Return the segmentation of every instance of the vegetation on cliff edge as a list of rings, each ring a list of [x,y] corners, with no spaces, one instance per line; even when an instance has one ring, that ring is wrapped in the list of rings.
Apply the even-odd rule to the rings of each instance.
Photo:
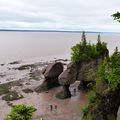
[[[103,62],[99,69],[99,83],[98,87],[96,84],[96,88],[93,93],[89,95],[89,102],[88,106],[83,109],[83,120],[116,120],[117,118],[117,112],[120,105],[120,71],[120,52],[118,52],[118,48],[116,46],[116,49],[114,53],[110,58],[106,58]],[[100,89],[102,90],[99,90]]]
[[[85,32],[83,32],[81,42],[77,44],[71,48],[72,52],[71,53],[72,56],[71,57],[72,62],[77,63],[84,61],[88,61],[92,59],[95,59],[100,58],[100,57],[108,54],[107,45],[105,42],[101,42],[100,37],[100,35],[98,35],[98,40],[97,44],[95,44],[87,43],[86,38]]]

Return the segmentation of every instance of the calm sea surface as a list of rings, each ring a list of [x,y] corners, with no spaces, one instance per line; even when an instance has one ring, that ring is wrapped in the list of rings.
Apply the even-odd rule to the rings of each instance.
[[[0,34],[0,63],[15,60],[19,60],[34,59],[43,57],[46,58],[51,56],[58,57],[70,58],[70,50],[71,46],[72,46],[79,42],[81,38],[81,33],[62,32],[11,32],[1,31]],[[113,52],[116,46],[118,46],[120,49],[120,34],[101,34],[101,40],[106,42],[108,43],[108,47],[111,53]],[[95,43],[97,40],[97,34],[93,33],[88,33],[87,35],[86,33],[87,40],[93,42],[91,43]]]

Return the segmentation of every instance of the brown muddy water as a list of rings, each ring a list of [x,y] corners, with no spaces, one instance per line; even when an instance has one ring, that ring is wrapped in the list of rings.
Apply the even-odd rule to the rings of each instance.
[[[16,60],[18,60],[35,59],[44,57],[43,60],[44,60],[49,57],[50,59],[52,56],[56,57],[61,56],[66,58],[70,58],[71,47],[80,41],[81,37],[81,33],[63,32],[9,32],[1,31],[0,34],[0,63]],[[112,53],[117,45],[120,49],[120,34],[101,34],[101,40],[107,42],[110,53]],[[87,41],[92,41],[90,42],[95,43],[97,40],[97,33],[86,33]]]

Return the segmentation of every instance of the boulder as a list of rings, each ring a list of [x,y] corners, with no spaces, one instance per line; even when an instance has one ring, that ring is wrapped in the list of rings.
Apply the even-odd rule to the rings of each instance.
[[[71,93],[69,89],[70,85],[63,85],[63,90],[56,94],[56,97],[60,99],[64,99],[69,98],[71,97]]]
[[[71,97],[71,94],[69,88],[70,84],[73,84],[76,80],[77,72],[76,68],[77,68],[75,63],[70,62],[72,63],[68,64],[67,69],[63,72],[60,74],[59,79],[59,83],[63,86],[63,90],[56,95],[57,98],[63,99]]]
[[[71,62],[71,63],[67,65],[67,69],[60,74],[59,77],[59,83],[62,85],[68,85],[73,84],[76,80],[77,72],[77,68],[76,64]]]
[[[39,92],[46,91],[52,88],[60,85],[58,80],[58,76],[63,72],[63,64],[60,62],[56,62],[54,63],[50,63],[47,67],[42,70],[42,72],[44,76],[44,80],[42,84],[35,89],[36,92]]]
[[[45,72],[44,73],[44,77],[48,79],[49,78],[55,78],[59,76],[63,71],[63,64],[61,62],[57,62],[55,63],[50,63],[46,68]]]

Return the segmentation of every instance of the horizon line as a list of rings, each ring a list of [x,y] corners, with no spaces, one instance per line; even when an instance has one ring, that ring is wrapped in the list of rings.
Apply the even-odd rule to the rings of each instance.
[[[81,30],[55,30],[53,29],[49,30],[35,29],[0,29],[0,33],[2,31],[8,31],[9,33],[9,31],[13,32],[11,31],[16,32],[65,32],[78,33],[83,33],[81,32],[90,33],[100,33],[98,34],[103,33],[111,33],[120,34],[120,32],[108,31],[100,32],[102,31],[95,31]]]

